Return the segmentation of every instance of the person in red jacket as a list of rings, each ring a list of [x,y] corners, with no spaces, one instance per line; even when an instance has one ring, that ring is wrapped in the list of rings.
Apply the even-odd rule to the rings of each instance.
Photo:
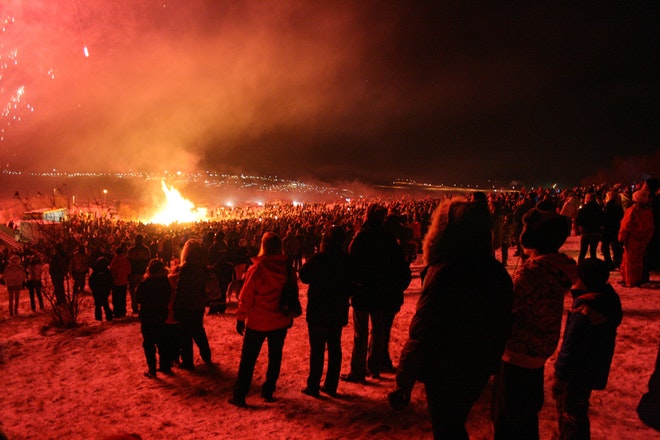
[[[261,388],[261,396],[268,402],[274,401],[273,395],[280,372],[283,346],[288,329],[292,326],[293,320],[280,312],[279,306],[281,294],[287,279],[287,261],[283,251],[281,238],[273,232],[266,232],[262,237],[259,255],[252,260],[254,264],[246,272],[244,284],[239,295],[236,330],[239,334],[244,336],[238,374],[229,403],[241,407],[247,407],[245,399],[251,386],[255,365],[264,341],[268,339],[268,364],[266,379]]]
[[[620,228],[618,238],[619,242],[623,243],[624,252],[622,262],[620,268],[622,282],[625,287],[637,287],[643,283],[644,273],[644,259],[646,251],[654,232],[654,218],[650,203],[649,192],[644,188],[633,193],[633,197],[634,204],[625,210],[624,216]]]

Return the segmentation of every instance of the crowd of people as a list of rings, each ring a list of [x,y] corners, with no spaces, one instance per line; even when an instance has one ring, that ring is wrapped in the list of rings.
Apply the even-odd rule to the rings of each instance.
[[[194,370],[194,346],[207,366],[214,365],[204,326],[204,313],[225,313],[229,286],[240,281],[235,329],[243,338],[240,363],[230,403],[244,408],[262,345],[268,343],[268,368],[260,393],[265,401],[273,401],[282,360],[282,348],[293,319],[280,311],[281,294],[291,272],[309,286],[306,312],[310,349],[306,395],[317,398],[320,392],[336,397],[340,380],[362,384],[388,370],[396,372],[396,388],[387,396],[392,407],[399,410],[408,404],[414,383],[423,381],[435,438],[468,438],[465,423],[468,413],[490,379],[494,375],[493,418],[496,439],[538,438],[538,414],[543,403],[545,365],[560,340],[564,295],[571,293],[574,297],[555,368],[554,394],[559,412],[559,432],[562,439],[589,438],[588,406],[591,390],[605,388],[612,358],[617,327],[623,318],[616,289],[608,283],[610,270],[620,270],[624,286],[637,287],[650,280],[650,271],[660,267],[658,179],[650,179],[636,186],[591,186],[562,191],[544,188],[511,192],[474,192],[468,197],[455,195],[440,199],[406,199],[297,206],[278,204],[250,212],[243,218],[166,227],[78,215],[65,222],[70,241],[31,243],[21,255],[4,255],[2,271],[9,295],[9,315],[19,314],[18,301],[22,286],[29,288],[32,311],[43,307],[43,283],[52,284],[54,305],[61,301],[66,278],[71,277],[74,292],[84,292],[87,284],[94,299],[96,320],[111,320],[127,316],[127,299],[140,320],[148,377],[172,373],[172,367]],[[423,289],[397,367],[389,353],[389,333],[411,279],[410,263],[423,256]],[[341,336],[352,309],[353,337],[349,371],[341,376],[342,357]],[[580,235],[580,249],[577,261],[559,251],[570,234]],[[510,247],[523,262],[511,277],[506,269]],[[328,365],[322,385],[325,351]],[[494,259],[499,248],[502,261]]]

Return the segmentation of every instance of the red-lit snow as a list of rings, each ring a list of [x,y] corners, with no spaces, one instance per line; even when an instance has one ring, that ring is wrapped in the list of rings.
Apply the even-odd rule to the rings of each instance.
[[[323,397],[315,399],[302,394],[308,370],[308,341],[304,317],[297,318],[286,339],[283,364],[274,403],[265,403],[258,394],[265,372],[267,350],[264,346],[257,365],[247,409],[240,409],[228,404],[239,361],[241,338],[235,331],[234,307],[224,315],[204,317],[217,369],[210,372],[196,353],[196,371],[175,370],[175,374],[151,380],[143,376],[146,366],[142,349],[139,323],[136,317],[100,323],[94,321],[90,298],[83,309],[81,326],[74,330],[62,331],[47,327],[46,315],[29,313],[28,291],[21,291],[20,317],[9,319],[7,295],[4,285],[0,290],[0,424],[10,439],[100,439],[110,434],[135,433],[145,439],[407,439],[432,438],[422,384],[416,385],[410,406],[402,412],[391,411],[384,396],[394,385],[393,374],[386,374],[379,380],[370,380],[368,385],[340,383],[338,398]],[[659,434],[643,425],[635,413],[637,402],[645,389],[654,364],[660,331],[660,280],[657,273],[652,274],[652,283],[644,288],[629,289],[618,286],[619,274],[614,271],[610,280],[621,295],[624,312],[607,390],[592,393],[591,419],[593,439],[639,439],[660,438]],[[420,291],[419,266],[415,265],[415,275],[392,333],[391,349],[396,363]],[[467,426],[472,439],[491,439],[492,431],[489,416],[490,385],[471,412]],[[540,418],[541,439],[556,438],[556,413],[550,391],[553,357],[546,365],[546,399]],[[347,373],[352,343],[352,328],[350,323],[343,335],[343,371]],[[579,239],[571,236],[562,250],[576,257]],[[511,256],[509,269],[513,271],[519,258]]]

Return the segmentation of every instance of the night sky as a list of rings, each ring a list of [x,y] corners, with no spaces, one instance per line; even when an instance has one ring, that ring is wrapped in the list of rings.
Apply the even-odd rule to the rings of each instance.
[[[439,184],[522,183],[572,185],[591,179],[638,180],[660,173],[660,71],[660,15],[654,2],[629,1],[571,2],[532,2],[503,6],[464,2],[371,0],[361,1],[88,0],[2,0],[0,16],[4,23],[0,39],[1,167],[24,170],[58,169],[92,171],[219,170],[334,182],[343,181],[387,182],[398,177]]]

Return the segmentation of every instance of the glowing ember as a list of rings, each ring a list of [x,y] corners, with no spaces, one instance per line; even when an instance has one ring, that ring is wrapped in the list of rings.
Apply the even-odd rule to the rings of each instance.
[[[169,187],[161,180],[161,186],[166,198],[166,204],[147,222],[168,225],[175,222],[184,223],[190,222],[203,221],[207,219],[207,208],[195,208],[195,205],[189,200],[183,197],[178,190],[173,187]]]

